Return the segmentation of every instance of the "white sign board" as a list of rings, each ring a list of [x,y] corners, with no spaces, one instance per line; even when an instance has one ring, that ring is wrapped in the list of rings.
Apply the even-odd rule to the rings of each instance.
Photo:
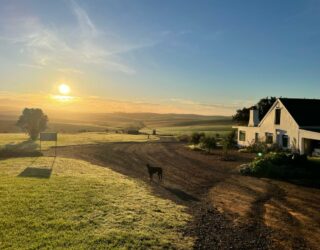
[[[57,141],[58,137],[57,139],[57,133],[40,133],[40,141]]]

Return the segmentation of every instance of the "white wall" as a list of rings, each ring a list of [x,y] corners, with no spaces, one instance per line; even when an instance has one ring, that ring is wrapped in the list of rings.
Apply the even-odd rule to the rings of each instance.
[[[246,127],[238,126],[238,142],[239,146],[247,146],[254,142],[255,137],[255,133],[259,133],[259,138],[261,141],[265,141],[265,133],[273,133],[273,142],[282,145],[282,134],[288,135],[289,143],[288,148],[294,147],[299,148],[300,143],[299,140],[299,127],[297,123],[293,119],[288,111],[281,102],[282,101],[278,100],[276,102],[263,119],[257,127]],[[275,125],[275,111],[276,107],[281,109],[281,114],[280,125]],[[244,142],[239,141],[239,131],[241,130],[246,131],[246,141]],[[279,133],[279,137],[277,141],[277,131]]]
[[[254,143],[255,139],[255,133],[258,132],[259,132],[259,127],[250,127],[242,126],[238,126],[234,128],[237,128],[238,130],[238,145],[241,146],[248,146]],[[245,141],[240,141],[239,139],[240,131],[244,131],[246,134],[246,136]]]

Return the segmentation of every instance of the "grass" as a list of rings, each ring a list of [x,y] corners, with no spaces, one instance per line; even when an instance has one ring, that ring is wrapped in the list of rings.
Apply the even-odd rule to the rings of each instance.
[[[152,140],[158,140],[158,137],[152,136],[148,139],[148,135],[137,135],[121,134],[98,132],[90,132],[86,133],[66,134],[58,134],[58,146],[80,145],[85,144],[91,144],[109,142],[144,142]],[[6,134],[0,134],[0,146],[3,146],[7,144],[14,144],[21,143],[28,140],[28,135],[21,133],[10,133]],[[42,142],[42,148],[45,149],[55,145],[55,142]]]
[[[185,212],[185,208],[167,200],[153,196],[148,186],[141,182],[135,181],[108,169],[96,166],[83,161],[60,158],[39,157],[41,158],[23,158],[0,161],[0,249],[66,249],[185,249],[192,248],[193,239],[183,236],[181,230],[191,217]]]
[[[214,125],[206,126],[200,125],[196,125],[194,126],[180,126],[164,127],[156,128],[157,132],[157,134],[162,135],[180,135],[185,134],[190,135],[195,132],[203,132],[207,135],[216,135],[217,133],[221,135],[224,135],[232,131],[232,126],[230,125]],[[152,129],[148,128],[144,128],[146,129],[142,129],[143,132],[152,133]]]

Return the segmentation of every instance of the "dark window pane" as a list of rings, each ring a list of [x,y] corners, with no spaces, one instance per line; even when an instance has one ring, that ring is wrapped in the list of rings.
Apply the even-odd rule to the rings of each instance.
[[[269,133],[266,133],[266,143],[268,144],[272,144],[273,142],[273,134]]]
[[[259,133],[255,133],[255,142],[259,142]]]
[[[280,124],[281,116],[281,109],[276,109],[275,112],[275,124],[279,124],[278,125]]]
[[[282,138],[282,146],[286,148],[288,147],[288,136],[287,135],[283,135]]]

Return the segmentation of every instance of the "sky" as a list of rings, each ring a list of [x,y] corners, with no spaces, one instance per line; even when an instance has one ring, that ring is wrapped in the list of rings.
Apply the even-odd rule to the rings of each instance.
[[[320,98],[320,0],[213,0],[207,1],[165,0],[159,1],[133,0],[1,0],[0,7],[0,109],[38,105],[44,108],[92,112],[148,112],[171,113],[192,113],[214,115],[231,115],[238,108],[254,104],[261,98],[266,96],[310,98]],[[72,99],[60,101],[55,98],[58,94],[58,85],[64,82],[70,86]]]

